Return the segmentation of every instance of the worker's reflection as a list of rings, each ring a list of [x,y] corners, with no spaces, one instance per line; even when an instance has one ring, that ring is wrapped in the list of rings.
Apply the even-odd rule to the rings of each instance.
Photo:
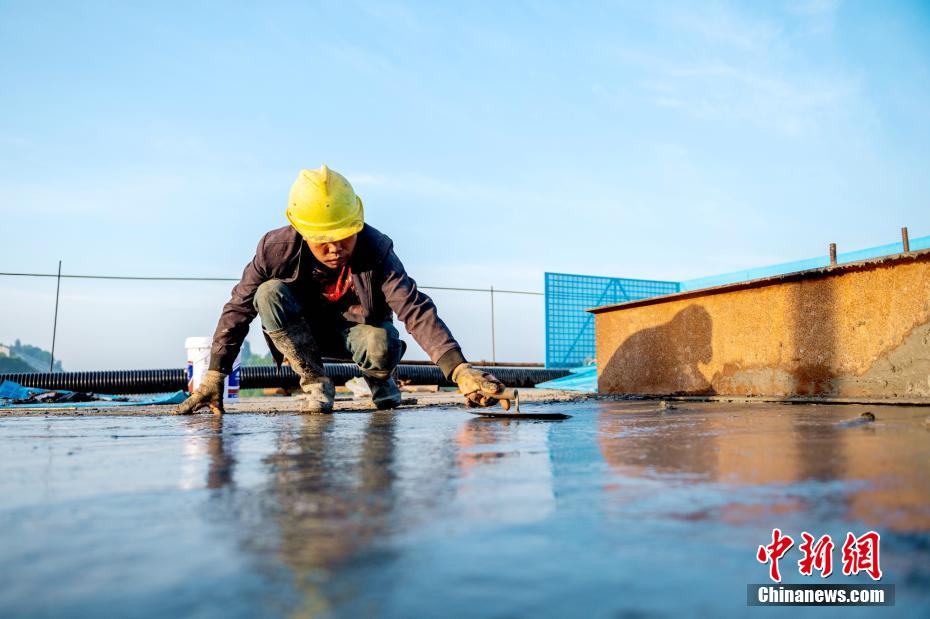
[[[207,437],[208,470],[206,483],[208,488],[215,489],[221,488],[232,482],[235,465],[235,460],[227,446],[228,437],[224,432],[224,416],[211,416],[206,423],[211,432]]]
[[[202,486],[202,462],[205,456],[207,467],[205,486],[211,489],[219,489],[232,482],[236,462],[227,443],[230,439],[224,432],[224,416],[208,416],[182,417],[185,434],[181,472],[180,486],[185,489],[193,489]]]
[[[316,615],[328,611],[333,596],[351,595],[351,592],[334,592],[329,588],[330,573],[351,559],[361,550],[376,547],[377,538],[386,532],[386,516],[394,504],[395,417],[392,412],[370,414],[361,434],[342,428],[336,433],[336,424],[346,422],[329,415],[302,417],[298,431],[281,434],[276,453],[264,460],[271,467],[273,506],[280,533],[279,554],[282,562],[290,568],[304,599],[298,614]]]

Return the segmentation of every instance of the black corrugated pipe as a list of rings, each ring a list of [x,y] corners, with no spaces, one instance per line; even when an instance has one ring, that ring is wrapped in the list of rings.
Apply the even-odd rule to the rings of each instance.
[[[185,369],[150,369],[146,370],[124,370],[50,373],[22,373],[0,374],[0,381],[9,380],[28,387],[114,394],[134,394],[168,392],[187,389],[187,377]],[[282,366],[280,370],[272,366],[242,366],[240,376],[240,388],[297,388],[299,383],[297,375],[287,366]],[[510,387],[527,388],[536,384],[568,375],[569,370],[552,368],[522,368],[488,367],[482,368],[492,373]],[[437,366],[400,364],[397,369],[397,379],[413,384],[438,384],[444,386],[451,386]],[[339,385],[360,374],[358,366],[353,363],[324,363],[327,374]]]

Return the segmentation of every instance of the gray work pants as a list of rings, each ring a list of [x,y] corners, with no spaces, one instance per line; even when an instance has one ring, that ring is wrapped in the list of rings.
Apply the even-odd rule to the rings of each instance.
[[[314,324],[314,320],[308,319],[313,337],[320,355],[342,358],[348,356],[358,365],[363,374],[372,378],[386,380],[398,364],[406,348],[406,343],[401,340],[397,330],[390,321],[377,325],[356,324],[343,320],[330,322],[326,324]],[[307,319],[307,315],[292,288],[280,280],[269,280],[258,286],[253,302],[265,331],[276,331],[287,327],[300,317]]]

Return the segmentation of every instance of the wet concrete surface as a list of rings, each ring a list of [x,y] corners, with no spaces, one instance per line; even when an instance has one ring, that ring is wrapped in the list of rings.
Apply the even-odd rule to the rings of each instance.
[[[98,406],[77,406],[65,404],[57,407],[42,406],[34,408],[19,407],[15,408],[0,408],[0,417],[10,416],[159,416],[170,414],[176,409],[177,405],[158,405],[123,407],[115,406],[107,407],[104,401]],[[267,397],[245,397],[224,403],[228,415],[248,413],[270,415],[299,413],[301,406],[300,397],[295,395]],[[454,390],[441,390],[437,392],[403,392],[403,405],[405,409],[441,406],[453,406],[464,407],[465,400],[461,394]],[[532,403],[550,403],[586,400],[593,396],[588,394],[551,389],[519,389],[521,401]],[[370,396],[355,398],[349,394],[337,393],[335,404],[335,411],[374,411],[375,407]]]
[[[563,422],[486,420],[454,407],[415,408],[388,413],[346,412],[327,417],[246,413],[221,417],[0,417],[0,554],[0,616],[245,617],[260,616],[511,617],[724,616],[765,615],[870,616],[880,609],[835,607],[762,609],[746,607],[746,584],[767,582],[767,569],[754,556],[776,526],[799,541],[802,530],[838,540],[830,584],[869,583],[869,576],[842,576],[840,547],[847,531],[881,533],[882,584],[896,584],[896,606],[888,616],[927,616],[930,611],[930,408],[702,403],[588,401],[527,405],[574,415]],[[780,563],[785,583],[824,582],[798,574],[796,546]]]

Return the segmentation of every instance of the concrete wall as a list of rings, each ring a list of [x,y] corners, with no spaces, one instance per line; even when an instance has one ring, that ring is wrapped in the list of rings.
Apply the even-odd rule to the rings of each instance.
[[[861,398],[930,398],[930,249],[903,255],[718,287],[591,310],[595,313],[599,390],[606,393],[856,397]]]

